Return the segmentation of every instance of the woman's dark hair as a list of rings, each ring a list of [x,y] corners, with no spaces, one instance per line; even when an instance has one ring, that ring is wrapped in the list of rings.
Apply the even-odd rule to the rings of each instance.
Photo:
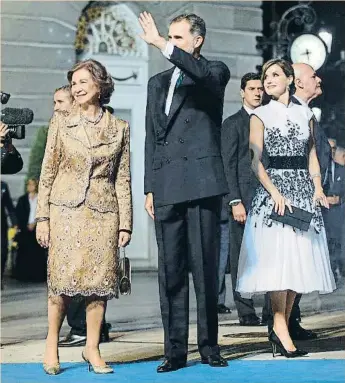
[[[294,86],[295,77],[294,70],[291,63],[283,59],[271,59],[264,64],[262,68],[261,80],[264,85],[264,81],[267,70],[274,65],[278,65],[282,70],[286,77],[292,77],[293,79],[291,84],[289,88],[289,94],[291,95],[295,93],[295,84]]]
[[[68,70],[67,79],[71,85],[73,74],[77,71],[81,69],[85,69],[89,71],[91,75],[93,80],[98,86],[100,91],[100,95],[99,102],[101,106],[109,103],[112,94],[114,90],[114,84],[113,80],[111,76],[107,71],[105,67],[99,62],[92,59],[88,59],[75,64],[69,72]]]

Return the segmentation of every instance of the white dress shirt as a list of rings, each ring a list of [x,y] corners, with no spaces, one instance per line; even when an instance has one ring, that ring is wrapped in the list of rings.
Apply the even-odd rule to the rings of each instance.
[[[180,75],[181,71],[178,67],[175,67],[171,79],[165,106],[165,113],[168,117],[170,110],[177,81]],[[173,52],[174,46],[169,42],[168,41],[164,50],[162,50],[162,54],[169,60]]]
[[[38,199],[37,194],[36,196],[32,198],[28,197],[30,206],[30,211],[29,215],[28,224],[36,223],[35,222],[36,211],[37,205],[37,201]]]
[[[254,111],[254,109],[251,109],[244,104],[243,103],[243,107],[248,114],[250,116]]]

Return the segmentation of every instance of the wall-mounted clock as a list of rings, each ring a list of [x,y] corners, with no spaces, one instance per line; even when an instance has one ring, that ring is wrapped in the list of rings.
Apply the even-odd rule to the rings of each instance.
[[[327,48],[323,40],[316,35],[310,33],[306,33],[300,35],[293,40],[290,46],[290,57],[293,63],[305,63],[311,65],[315,71],[319,69],[325,62],[327,57]]]

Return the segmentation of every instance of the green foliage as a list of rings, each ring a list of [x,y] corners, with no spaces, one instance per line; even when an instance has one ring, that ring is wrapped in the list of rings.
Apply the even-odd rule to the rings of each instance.
[[[39,179],[41,171],[41,168],[44,156],[47,139],[48,127],[43,126],[38,129],[35,141],[33,145],[30,153],[29,164],[28,169],[27,180],[32,178]]]

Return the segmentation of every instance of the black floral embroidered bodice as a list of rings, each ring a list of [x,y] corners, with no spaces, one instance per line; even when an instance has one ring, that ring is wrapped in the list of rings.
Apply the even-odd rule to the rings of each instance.
[[[264,143],[265,149],[270,157],[282,156],[283,157],[304,156],[308,159],[311,135],[309,124],[310,115],[307,108],[295,104],[288,107],[280,103],[271,101],[268,105],[256,109],[254,114],[260,118],[264,125]],[[312,226],[316,232],[320,232],[323,222],[321,209],[313,204],[314,187],[308,169],[280,169],[268,167],[266,170],[272,182],[283,196],[291,201],[292,205],[313,213]],[[261,184],[256,191],[249,214],[256,223],[262,220],[265,225],[272,226],[272,221],[270,215],[274,206],[273,199]]]

